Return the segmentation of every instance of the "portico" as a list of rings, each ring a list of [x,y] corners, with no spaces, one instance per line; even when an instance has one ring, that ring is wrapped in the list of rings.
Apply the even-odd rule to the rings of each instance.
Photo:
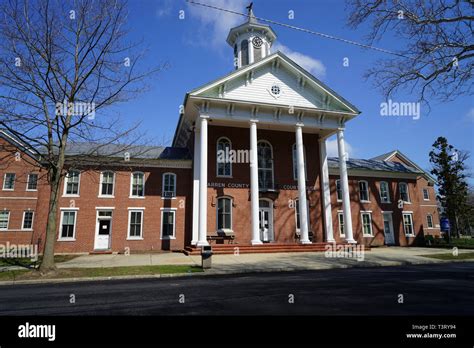
[[[271,53],[270,49],[277,36],[269,26],[258,23],[250,12],[248,21],[240,26],[231,30],[227,42],[233,47],[238,69],[220,79],[189,92],[186,96],[178,128],[174,142],[174,146],[192,147],[194,160],[193,177],[193,196],[192,245],[200,246],[207,245],[209,236],[217,234],[231,235],[242,242],[257,245],[267,242],[291,242],[309,244],[316,241],[334,242],[326,143],[328,137],[337,134],[347,242],[353,243],[349,188],[345,163],[344,127],[347,122],[360,113],[356,108],[294,62],[281,52]],[[216,153],[219,149],[249,151],[249,163],[217,163]],[[261,204],[266,200],[272,203],[262,209]],[[315,192],[316,196],[309,196],[308,192]]]

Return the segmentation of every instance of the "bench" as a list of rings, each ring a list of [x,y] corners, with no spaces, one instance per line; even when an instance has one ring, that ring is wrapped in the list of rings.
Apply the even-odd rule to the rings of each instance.
[[[217,241],[222,242],[222,245],[227,239],[229,245],[230,244],[234,244],[235,239],[235,235],[233,232],[225,231],[217,231],[217,234],[215,235],[209,235],[207,236],[207,240],[210,242],[215,241],[217,244]]]

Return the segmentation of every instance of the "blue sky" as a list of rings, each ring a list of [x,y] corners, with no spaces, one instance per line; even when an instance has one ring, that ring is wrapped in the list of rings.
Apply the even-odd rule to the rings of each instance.
[[[409,117],[384,117],[380,115],[380,104],[385,99],[371,84],[363,79],[363,73],[385,55],[377,52],[281,27],[273,26],[278,36],[276,46],[309,70],[337,92],[359,108],[363,113],[346,125],[346,136],[351,157],[369,158],[397,148],[425,169],[429,168],[428,154],[432,144],[438,136],[444,136],[457,148],[474,152],[474,102],[466,97],[447,103],[431,101],[431,112],[422,106],[420,119],[414,120]],[[183,0],[131,0],[129,19],[131,40],[143,39],[150,50],[142,64],[167,64],[167,68],[153,79],[147,92],[130,102],[120,105],[120,114],[128,121],[142,121],[142,127],[158,142],[171,141],[178,118],[178,111],[186,92],[233,71],[233,50],[224,42],[229,29],[241,23],[245,18],[188,4]],[[341,0],[256,0],[253,5],[256,16],[270,19],[356,41],[362,42],[367,30],[354,31],[346,26],[345,2]],[[243,12],[250,1],[234,0],[198,0],[206,3]],[[375,45],[388,49],[403,47],[404,43],[391,36]],[[409,94],[400,93],[392,100],[400,102],[417,101]],[[349,67],[343,67],[343,60],[346,56],[349,60]],[[289,10],[294,11],[294,19],[288,19]],[[184,10],[184,19],[179,18],[179,10]],[[474,157],[467,164],[474,169]],[[331,152],[335,149],[335,142],[330,143]]]

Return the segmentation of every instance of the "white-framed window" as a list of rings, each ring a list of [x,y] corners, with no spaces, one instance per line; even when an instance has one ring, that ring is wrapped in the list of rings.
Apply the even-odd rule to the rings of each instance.
[[[24,211],[23,215],[22,226],[22,230],[32,230],[33,226],[34,212],[30,210],[26,211]]]
[[[100,175],[100,192],[99,196],[104,197],[112,197],[114,196],[114,192],[115,174],[113,171],[102,171]]]
[[[429,193],[429,189],[427,188],[423,188],[422,192],[423,194],[423,200],[428,201],[430,200]]]
[[[170,208],[162,208],[161,213],[161,238],[164,239],[175,239],[175,227],[176,213],[176,209]]]
[[[130,196],[133,197],[144,197],[145,193],[145,176],[143,172],[133,172],[131,175],[131,183]]]
[[[388,182],[384,181],[381,181],[380,184],[380,199],[382,203],[390,203],[390,191]]]
[[[225,229],[232,230],[232,198],[228,197],[219,197],[217,200],[217,230],[221,230]]]
[[[370,200],[369,193],[368,181],[362,180],[358,182],[359,188],[359,193],[360,201],[367,202]]]
[[[216,175],[219,177],[232,177],[232,164],[229,157],[232,149],[232,144],[229,139],[225,137],[218,138],[216,149],[216,165],[217,171]]]
[[[338,212],[338,221],[339,231],[340,237],[345,237],[345,231],[344,216],[343,212]]]
[[[336,191],[337,201],[342,201],[342,188],[341,181],[342,180],[338,179],[336,181]]]
[[[269,142],[264,140],[260,140],[257,145],[258,163],[258,171],[259,189],[262,190],[274,189],[274,181],[273,150],[272,146]]]
[[[363,236],[373,236],[371,212],[361,212],[361,221]]]
[[[75,240],[75,234],[77,215],[77,210],[62,210],[61,213],[61,218],[59,236],[59,240]]]
[[[408,184],[404,182],[400,182],[399,185],[400,199],[404,202],[410,202],[410,199],[408,189]]]
[[[128,239],[142,239],[143,237],[143,221],[144,211],[140,209],[130,209],[129,212],[128,235]]]
[[[14,190],[16,175],[15,173],[5,173],[4,178],[3,186],[3,190],[13,191]]]
[[[297,150],[296,143],[292,145],[292,149],[293,169],[293,178],[294,180],[298,180],[298,174],[297,155]],[[303,155],[305,167],[305,178],[307,179],[306,159],[306,154],[305,147],[303,147]]]
[[[176,197],[176,174],[172,173],[164,173],[162,177],[162,183],[163,187],[162,192],[162,197],[165,198],[171,198]]]
[[[295,213],[296,227],[296,231],[299,232],[300,230],[300,222],[299,203],[299,199],[296,199],[295,202]],[[309,202],[307,200],[307,215],[308,231],[311,231],[310,214],[309,206]]]
[[[2,210],[1,212],[0,210],[0,230],[8,230],[9,222],[10,212],[6,210]]]
[[[65,177],[64,194],[66,196],[77,196],[79,195],[80,183],[80,172],[76,170],[69,170]]]
[[[38,174],[34,173],[29,173],[27,179],[27,186],[26,190],[29,191],[37,191],[38,179]]]
[[[404,230],[406,236],[414,236],[413,218],[413,214],[411,213],[404,213],[402,214]]]
[[[427,228],[434,228],[433,220],[433,216],[430,214],[428,214],[427,217]]]

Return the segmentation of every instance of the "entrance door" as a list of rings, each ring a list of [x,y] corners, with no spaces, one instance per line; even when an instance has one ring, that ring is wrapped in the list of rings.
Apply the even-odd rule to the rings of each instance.
[[[395,243],[393,224],[392,213],[383,213],[384,232],[385,240],[385,244],[390,245],[394,245]]]
[[[259,219],[260,237],[263,242],[268,242],[273,241],[274,237],[273,236],[273,219],[272,202],[265,200],[259,200]]]
[[[100,219],[99,217],[98,222],[98,230],[96,234],[95,243],[95,249],[98,250],[106,250],[110,248],[111,220],[109,219]]]

